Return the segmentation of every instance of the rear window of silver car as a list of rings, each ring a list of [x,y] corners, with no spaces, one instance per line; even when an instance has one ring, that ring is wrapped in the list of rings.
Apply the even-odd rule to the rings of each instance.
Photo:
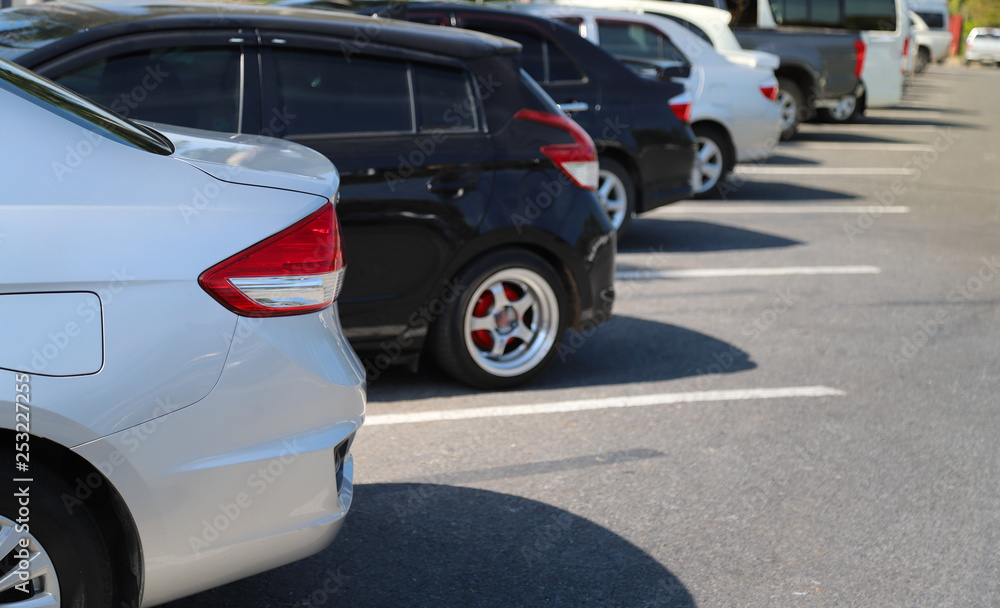
[[[170,156],[174,150],[172,143],[154,130],[128,121],[62,87],[8,61],[0,59],[0,88],[10,92],[103,137],[153,153]]]

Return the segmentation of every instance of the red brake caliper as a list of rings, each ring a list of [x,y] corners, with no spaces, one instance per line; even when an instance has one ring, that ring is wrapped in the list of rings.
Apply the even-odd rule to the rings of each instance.
[[[487,290],[482,293],[477,301],[473,311],[473,316],[477,318],[485,318],[490,312],[494,302],[493,294]],[[493,339],[491,333],[485,330],[477,330],[472,332],[471,336],[475,345],[481,349],[489,351],[493,348]]]
[[[499,311],[492,311],[494,303],[494,298],[492,292],[487,290],[482,293],[477,301],[473,311],[473,316],[477,318],[484,318],[491,314]],[[477,330],[472,332],[471,336],[474,343],[478,347],[484,350],[488,351],[492,350],[494,343],[494,339],[491,333],[485,330]],[[504,294],[511,303],[520,299],[522,295],[516,288],[511,285],[504,283]],[[517,322],[524,322],[521,318]]]

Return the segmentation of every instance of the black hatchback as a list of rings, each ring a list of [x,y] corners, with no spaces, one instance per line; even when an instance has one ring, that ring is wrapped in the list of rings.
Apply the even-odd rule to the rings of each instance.
[[[429,353],[450,375],[480,388],[506,388],[538,375],[557,351],[566,328],[601,323],[609,317],[613,300],[615,232],[596,196],[598,168],[594,143],[520,68],[519,44],[482,34],[327,12],[202,3],[43,4],[0,11],[0,53],[132,119],[218,131],[279,136],[310,146],[330,158],[342,174],[339,215],[348,270],[339,305],[345,331],[374,379],[387,365]],[[211,195],[195,191],[190,201],[178,201],[178,211],[191,223],[212,210]],[[228,180],[240,182],[239,170],[234,168]]]
[[[690,98],[682,84],[671,81],[668,74],[652,77],[640,75],[603,49],[581,37],[579,32],[553,20],[509,10],[460,4],[395,2],[389,5],[366,8],[358,12],[434,25],[453,26],[492,34],[520,42],[523,47],[523,67],[565,111],[591,135],[598,148],[601,168],[599,196],[620,236],[634,215],[692,196],[691,177],[696,151],[695,137],[687,122],[690,115]],[[687,76],[680,67],[678,75]]]

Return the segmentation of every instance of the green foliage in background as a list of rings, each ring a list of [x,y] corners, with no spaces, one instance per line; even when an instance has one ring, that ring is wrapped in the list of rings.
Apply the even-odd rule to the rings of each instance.
[[[949,0],[949,9],[952,14],[957,14],[963,16],[962,48],[959,52],[964,52],[964,42],[973,27],[1000,27],[1000,0]]]

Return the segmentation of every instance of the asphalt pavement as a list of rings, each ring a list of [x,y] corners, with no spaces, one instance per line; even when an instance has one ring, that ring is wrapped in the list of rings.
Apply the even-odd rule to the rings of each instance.
[[[674,204],[637,219],[619,244],[616,317],[604,326],[571,335],[551,368],[530,387],[507,393],[476,392],[433,372],[392,369],[370,386],[368,420],[354,446],[357,476],[354,505],[340,536],[328,550],[306,560],[170,604],[170,608],[316,606],[358,607],[630,607],[1000,606],[1000,238],[1000,69],[932,66],[912,83],[900,108],[873,110],[854,126],[808,124],[767,163],[738,167],[724,199]]]

